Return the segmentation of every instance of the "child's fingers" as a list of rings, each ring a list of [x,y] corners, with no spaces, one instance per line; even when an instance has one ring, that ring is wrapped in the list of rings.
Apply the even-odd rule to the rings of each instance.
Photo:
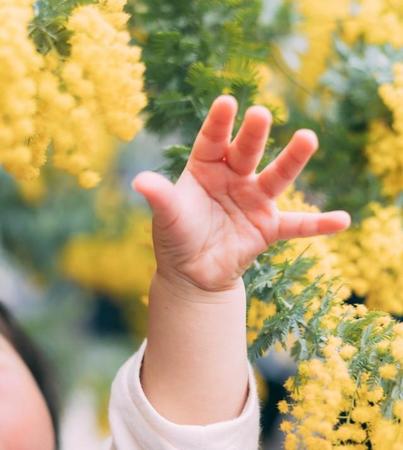
[[[236,172],[241,175],[247,175],[255,171],[261,159],[264,152],[265,146],[269,133],[272,121],[272,117],[268,109],[262,106],[255,105],[248,109],[241,127],[236,137],[230,146],[227,156],[228,165]]]
[[[237,102],[234,97],[227,95],[222,95],[215,99],[205,120],[196,138],[190,158],[201,161],[210,162],[222,160],[225,155],[228,146],[231,140],[231,135],[237,110]]]
[[[316,135],[312,130],[301,129],[295,133],[290,142],[275,160],[271,163],[259,174],[258,179],[259,184],[270,197],[274,198],[281,194],[297,177],[318,147],[318,140]]]
[[[348,213],[344,211],[331,211],[333,212],[317,213],[295,212],[284,212],[280,213],[279,230],[279,234],[278,239],[288,239],[302,237],[306,237],[324,234],[330,234],[338,232],[348,228],[351,222],[351,219]]]
[[[160,228],[165,228],[172,224],[175,221],[179,214],[178,203],[176,199],[176,193],[173,184],[168,180],[155,172],[145,171],[136,176],[132,183],[134,189],[145,197],[153,211],[154,219]]]

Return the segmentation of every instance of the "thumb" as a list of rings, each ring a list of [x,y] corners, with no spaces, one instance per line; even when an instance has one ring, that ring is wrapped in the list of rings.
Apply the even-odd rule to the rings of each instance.
[[[163,228],[167,227],[175,221],[179,213],[177,198],[174,186],[168,179],[154,172],[149,171],[145,171],[136,176],[132,183],[134,189],[145,197],[153,211],[153,216],[158,226]]]

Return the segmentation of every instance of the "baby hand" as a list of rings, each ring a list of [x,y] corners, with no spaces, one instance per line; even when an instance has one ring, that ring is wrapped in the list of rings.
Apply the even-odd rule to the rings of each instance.
[[[324,213],[282,212],[278,210],[275,200],[296,178],[318,147],[316,134],[309,130],[298,130],[282,153],[259,174],[254,173],[264,152],[272,119],[268,110],[260,106],[253,106],[247,111],[242,125],[235,139],[231,143],[231,134],[237,109],[237,103],[234,97],[223,95],[215,100],[196,139],[188,162],[183,172],[175,185],[159,174],[151,172],[144,172],[138,175],[133,182],[135,189],[147,199],[153,211],[153,235],[158,274],[172,280],[183,279],[206,291],[220,291],[232,289],[252,261],[270,245],[277,240],[333,233],[347,228],[350,223],[350,216],[342,210]]]

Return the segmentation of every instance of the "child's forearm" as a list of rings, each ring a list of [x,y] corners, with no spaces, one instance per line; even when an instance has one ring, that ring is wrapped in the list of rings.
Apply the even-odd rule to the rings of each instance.
[[[248,393],[248,376],[245,315],[246,301],[244,286],[241,277],[233,289],[223,292],[206,292],[183,280],[170,281],[157,273],[154,277],[150,291],[148,338],[141,374],[141,380],[145,394],[153,406],[162,416],[175,423],[200,425],[233,419],[241,413]]]

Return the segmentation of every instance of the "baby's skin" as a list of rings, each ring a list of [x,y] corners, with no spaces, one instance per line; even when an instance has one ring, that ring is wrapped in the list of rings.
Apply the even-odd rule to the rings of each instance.
[[[196,138],[187,164],[176,185],[154,172],[142,172],[134,180],[133,187],[146,198],[153,211],[153,237],[157,266],[150,290],[148,338],[141,374],[141,380],[144,391],[150,402],[162,416],[178,424],[203,425],[233,419],[242,412],[248,393],[248,375],[245,315],[246,298],[242,275],[253,260],[277,240],[328,234],[346,229],[350,223],[350,216],[344,211],[320,213],[292,212],[279,211],[275,200],[296,178],[319,146],[313,131],[303,129],[296,132],[281,154],[257,175],[256,169],[262,157],[272,121],[271,113],[265,108],[256,104],[247,110],[241,127],[235,138],[231,141],[231,134],[237,110],[237,102],[232,96],[222,95],[215,100]]]

